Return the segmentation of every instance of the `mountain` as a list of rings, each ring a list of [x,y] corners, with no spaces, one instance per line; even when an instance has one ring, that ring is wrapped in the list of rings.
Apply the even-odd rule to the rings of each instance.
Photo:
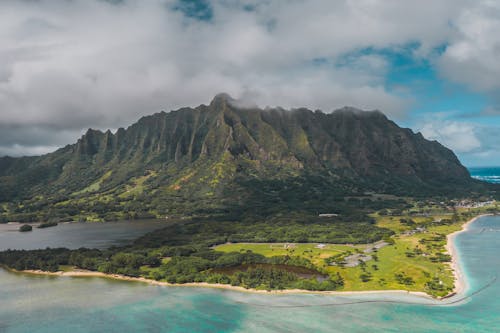
[[[435,141],[428,141],[419,133],[415,134],[409,129],[401,128],[379,111],[368,112],[348,107],[327,114],[302,108],[293,110],[244,108],[226,94],[219,94],[209,104],[146,116],[126,129],[121,128],[115,133],[89,129],[76,143],[43,156],[15,158],[7,157],[0,158],[0,200],[4,218],[23,220],[46,219],[52,216],[92,220],[173,215],[226,214],[239,214],[250,211],[267,214],[298,210],[311,212],[339,210],[346,198],[365,195],[370,192],[407,196],[422,195],[453,195],[461,191],[481,191],[483,185],[471,178],[452,151]]]

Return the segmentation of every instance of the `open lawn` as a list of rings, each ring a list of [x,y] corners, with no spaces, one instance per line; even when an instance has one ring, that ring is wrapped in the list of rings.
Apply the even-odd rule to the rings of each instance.
[[[374,215],[378,226],[393,230],[395,234],[392,238],[395,244],[390,244],[367,254],[373,258],[354,267],[344,267],[340,261],[347,256],[356,253],[362,253],[371,245],[352,245],[305,243],[243,243],[225,244],[215,247],[215,251],[228,252],[242,252],[251,251],[268,257],[285,255],[302,257],[308,259],[320,270],[333,276],[339,273],[344,279],[343,291],[386,290],[392,289],[414,291],[423,291],[436,296],[445,296],[453,290],[454,280],[453,273],[449,264],[451,258],[446,255],[446,235],[461,229],[462,225],[472,216],[485,212],[484,208],[467,212],[461,209],[459,217],[452,218],[451,214],[440,213],[427,216],[382,216]],[[332,264],[325,260],[331,257],[339,258]]]
[[[241,252],[250,250],[255,253],[261,254],[267,257],[288,255],[306,258],[319,267],[326,267],[323,259],[343,253],[352,252],[352,253],[361,252],[367,247],[364,245],[351,245],[329,244],[309,243],[236,243],[232,244],[225,244],[215,247],[215,251],[228,252]]]

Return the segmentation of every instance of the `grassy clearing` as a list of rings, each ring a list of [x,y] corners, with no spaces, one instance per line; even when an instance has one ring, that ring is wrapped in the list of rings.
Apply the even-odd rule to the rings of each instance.
[[[361,251],[366,247],[363,245],[357,245],[353,246],[349,245],[333,244],[323,244],[325,248],[318,248],[318,243],[300,243],[296,244],[286,243],[237,243],[233,244],[226,244],[220,245],[215,248],[216,251],[227,252],[245,252],[249,250],[255,253],[261,254],[267,257],[288,255],[291,256],[297,256],[305,258],[309,260],[319,267],[325,267],[324,259],[341,253]]]
[[[124,198],[141,194],[144,192],[145,187],[144,183],[148,180],[152,178],[156,177],[157,173],[156,171],[150,171],[145,175],[140,177],[136,177],[132,178],[126,186],[126,191],[117,196],[121,197],[119,198]]]
[[[396,237],[394,245],[384,247],[377,252],[378,260],[373,260],[367,261],[365,267],[359,266],[352,268],[347,268],[335,266],[329,266],[326,270],[330,273],[338,272],[345,278],[345,290],[374,290],[397,289],[416,291],[426,291],[438,295],[445,295],[453,286],[453,275],[447,263],[435,263],[429,260],[429,255],[419,255],[409,258],[406,253],[412,251],[418,244],[418,240],[419,236],[411,236],[407,237]],[[444,290],[439,292],[432,292],[426,287],[426,283],[434,277],[439,279],[442,283]],[[398,273],[411,278],[414,283],[405,283],[397,278]],[[364,282],[361,278],[363,274],[367,275]]]
[[[225,244],[216,247],[215,250],[225,252],[238,252],[251,251],[268,257],[285,255],[302,257],[309,260],[322,271],[334,276],[337,272],[345,279],[344,291],[379,290],[396,290],[423,291],[436,296],[444,296],[453,290],[454,278],[449,263],[450,258],[446,256],[446,235],[461,229],[463,224],[473,215],[477,215],[487,212],[488,206],[480,209],[461,209],[456,212],[455,217],[448,212],[439,211],[432,215],[420,216],[384,216],[374,215],[378,226],[393,230],[396,234],[392,238],[394,243],[377,250],[370,255],[375,254],[372,259],[355,267],[342,267],[338,265],[329,265],[324,259],[341,254],[359,253],[366,249],[367,245],[352,245],[325,244],[324,248],[319,248],[317,243],[297,244],[275,243],[262,243],[258,244],[246,243]],[[409,225],[404,221],[412,219]]]
[[[70,272],[75,270],[75,267],[71,265],[59,265],[59,270],[65,272]]]
[[[73,193],[72,196],[76,196],[87,193],[91,193],[99,191],[100,188],[102,183],[111,176],[112,172],[113,171],[108,171],[98,180],[94,183],[85,188],[80,191],[76,192]]]
[[[396,244],[386,246],[375,252],[376,258],[368,261],[363,265],[352,267],[329,266],[325,261],[326,258],[340,254],[359,253],[367,247],[363,245],[351,246],[347,245],[327,244],[324,249],[317,248],[317,244],[297,244],[291,247],[286,247],[284,243],[261,244],[226,244],[218,246],[215,250],[225,252],[235,252],[251,251],[268,257],[286,255],[303,257],[309,260],[316,266],[332,276],[339,272],[345,281],[344,290],[349,291],[399,289],[414,291],[429,291],[425,284],[433,278],[438,278],[441,282],[444,290],[431,293],[442,296],[448,293],[453,287],[453,276],[448,264],[430,261],[431,253],[444,251],[445,242],[431,241],[431,245],[438,249],[433,252],[423,254],[409,258],[406,253],[414,251],[418,246],[423,247],[418,241],[433,234],[446,231],[436,227],[436,231],[410,236],[398,236],[394,238]],[[408,284],[402,283],[396,274],[401,274],[406,277],[411,277],[414,283]],[[460,223],[453,228],[446,228],[451,231],[460,229]]]

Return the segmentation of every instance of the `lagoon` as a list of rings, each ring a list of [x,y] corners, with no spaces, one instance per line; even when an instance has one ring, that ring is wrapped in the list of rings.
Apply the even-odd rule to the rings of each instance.
[[[135,282],[118,281],[101,278],[55,277],[18,274],[0,270],[0,332],[160,332],[398,332],[404,331],[419,332],[495,332],[500,325],[500,283],[495,279],[500,272],[500,216],[482,217],[455,238],[460,264],[470,286],[465,293],[471,297],[456,304],[449,305],[410,295],[385,293],[349,296],[305,295],[263,295],[205,288],[157,286]],[[474,294],[484,286],[488,288]],[[19,232],[14,237],[22,237]]]
[[[123,221],[100,223],[102,222],[82,222],[60,223],[56,226],[48,228],[39,229],[34,226],[32,231],[22,233],[18,231],[21,224],[16,223],[0,224],[0,251],[11,249],[23,249],[27,250],[63,247],[71,249],[76,249],[82,247],[103,249],[108,247],[124,245],[149,232],[166,226],[168,222],[160,220],[135,220],[133,221]]]

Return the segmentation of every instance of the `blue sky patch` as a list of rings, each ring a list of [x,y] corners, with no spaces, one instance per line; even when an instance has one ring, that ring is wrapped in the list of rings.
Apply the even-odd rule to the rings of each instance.
[[[179,11],[183,13],[187,17],[203,21],[208,21],[212,20],[214,13],[210,1],[206,0],[178,0],[172,7],[173,10]]]

